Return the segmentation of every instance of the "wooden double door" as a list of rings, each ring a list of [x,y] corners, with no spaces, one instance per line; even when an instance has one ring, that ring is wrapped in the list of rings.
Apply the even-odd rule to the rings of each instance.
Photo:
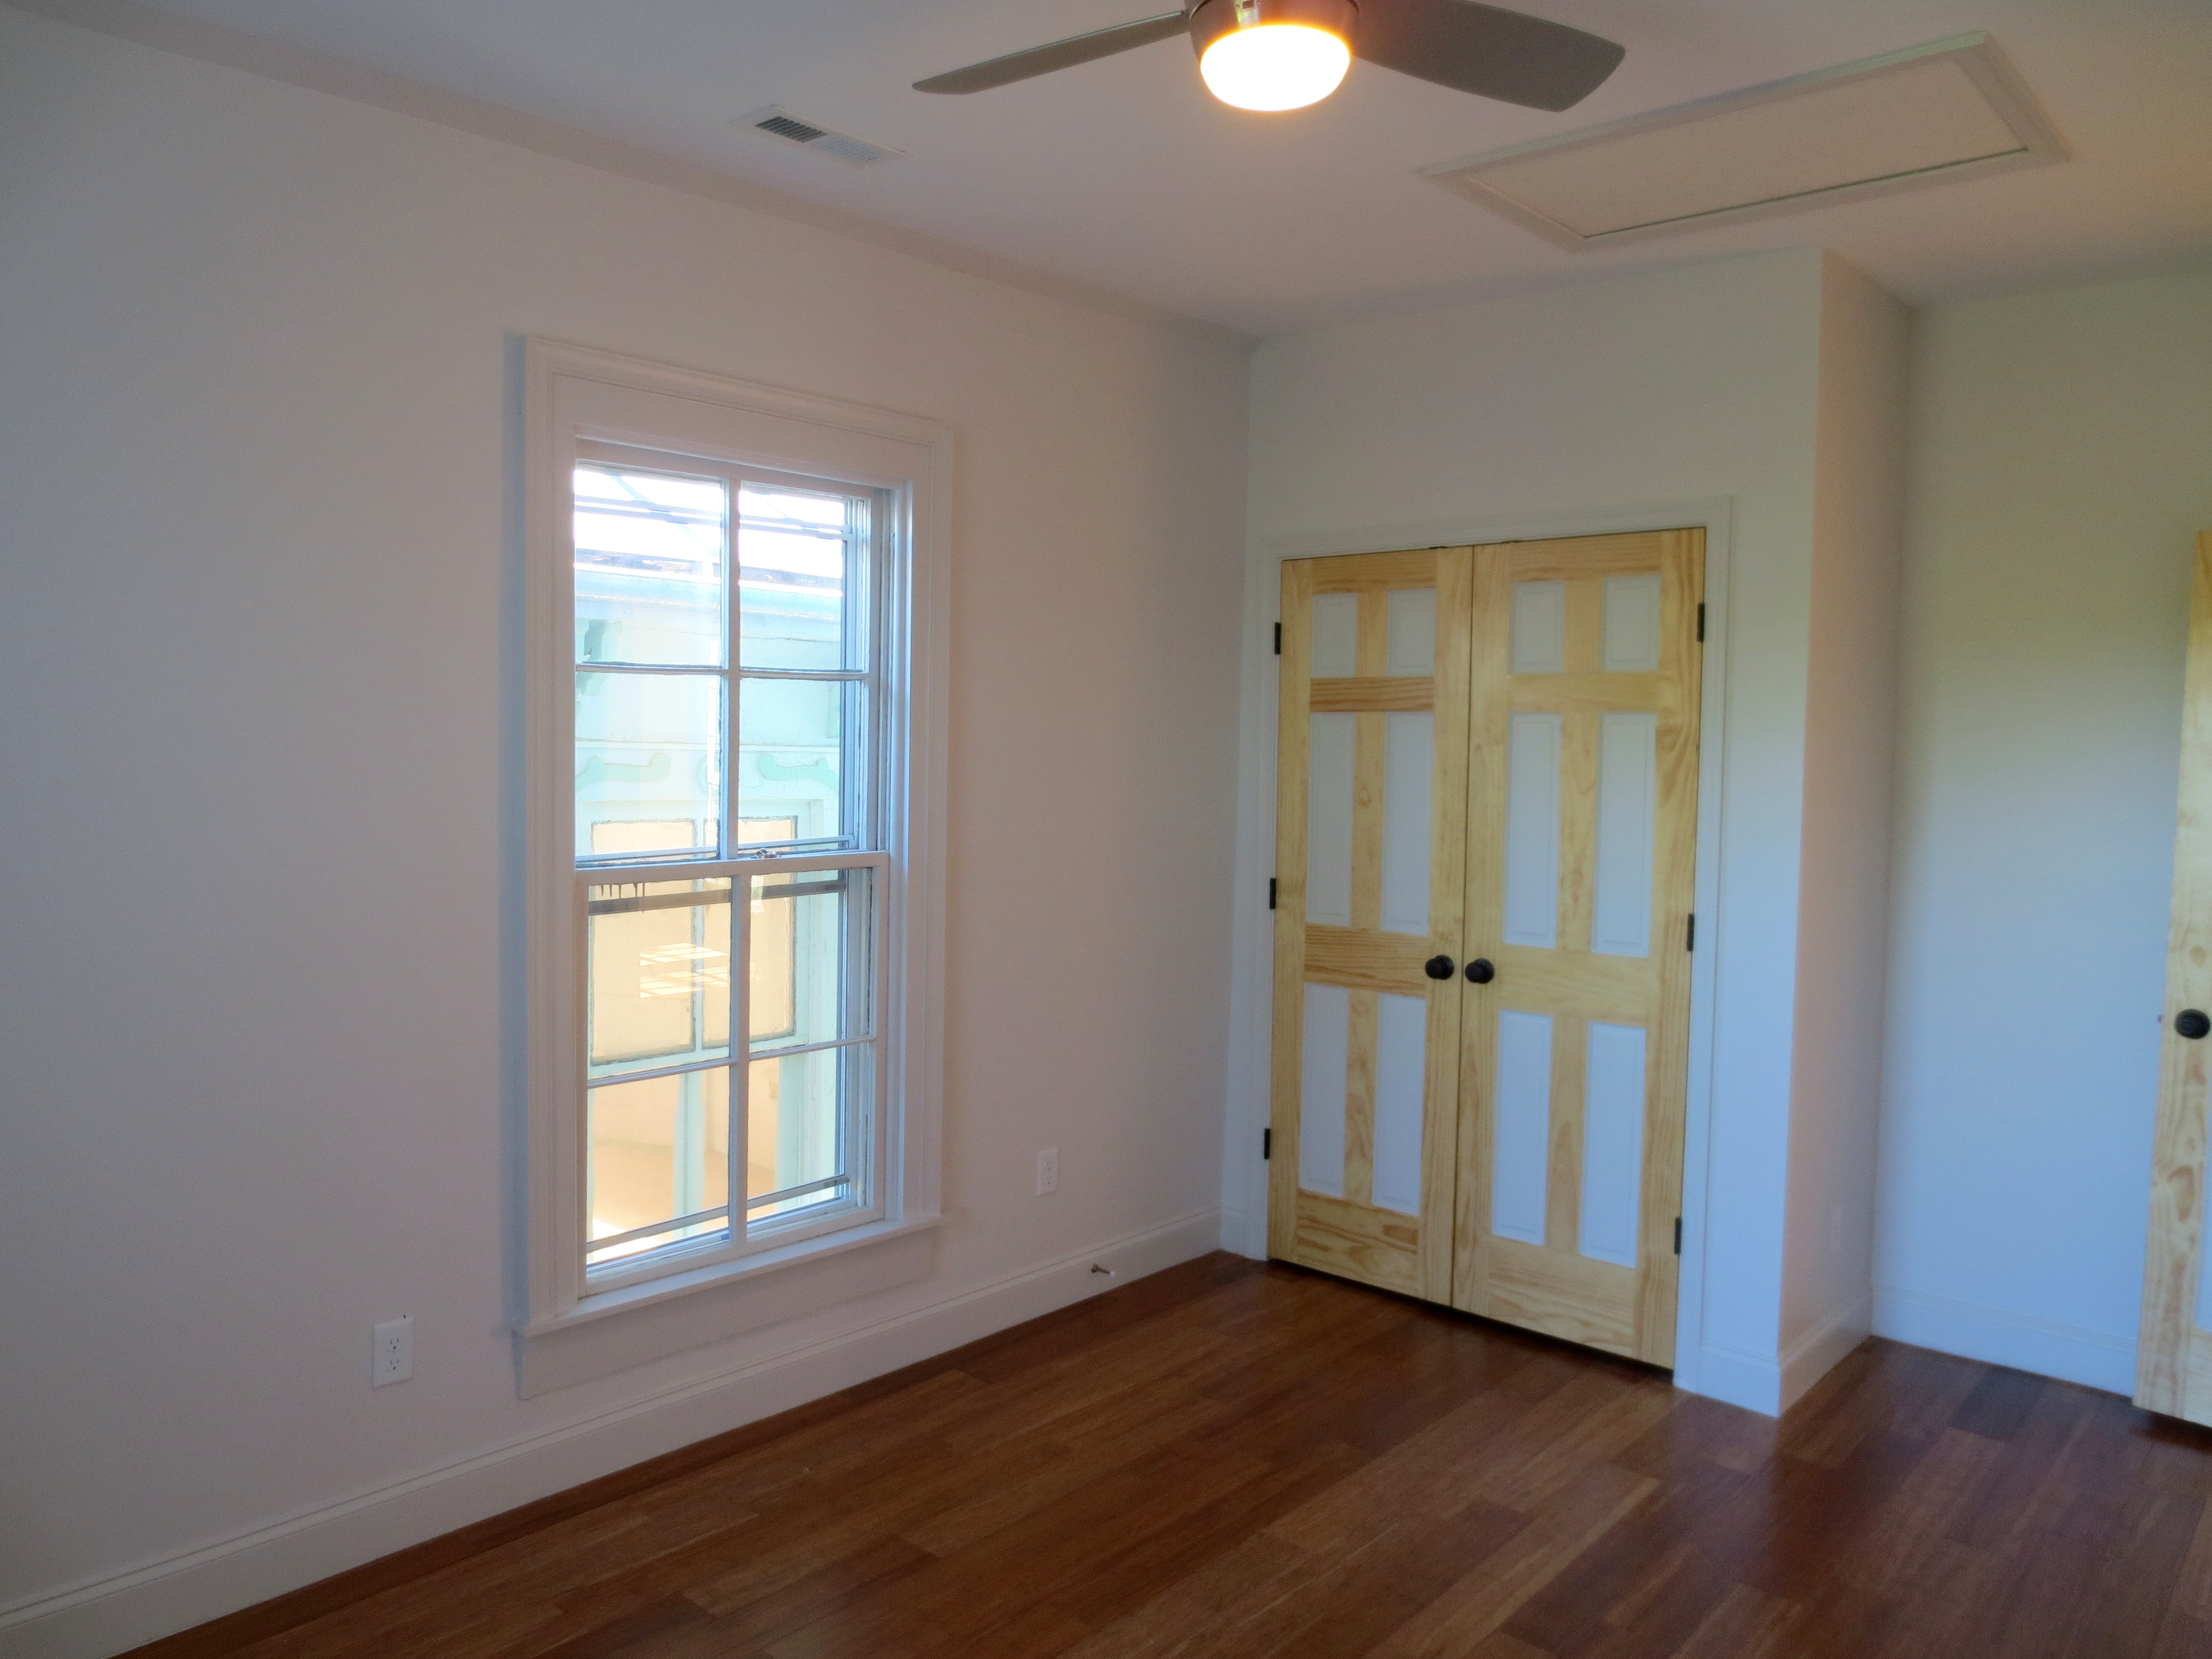
[[[1694,876],[1704,532],[1687,530],[1289,561],[1283,568],[1269,1249],[1276,1256],[1664,1366],[1673,1362]]]

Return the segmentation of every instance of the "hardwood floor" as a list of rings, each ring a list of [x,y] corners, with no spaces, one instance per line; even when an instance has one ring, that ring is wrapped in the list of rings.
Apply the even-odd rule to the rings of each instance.
[[[1781,1424],[1674,1390],[1664,1375],[1297,1269],[1213,1255],[936,1359],[138,1650],[147,1659],[2204,1659],[2212,1653],[2212,1437],[2098,1392],[1877,1340],[1856,1352]]]

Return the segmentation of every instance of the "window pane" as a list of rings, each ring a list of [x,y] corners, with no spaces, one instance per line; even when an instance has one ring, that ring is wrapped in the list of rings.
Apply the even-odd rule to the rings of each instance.
[[[865,537],[866,503],[852,498],[744,486],[739,490],[739,661],[747,667],[830,672],[855,665],[856,629],[850,601],[859,591],[858,550]]]
[[[753,878],[751,883],[749,1032],[753,1049],[821,1043],[869,1036],[872,949],[872,869],[793,872]]]
[[[744,846],[792,841],[798,834],[797,819],[787,817],[740,817],[736,824],[738,845]]]
[[[726,1205],[728,1194],[728,1072],[724,1068],[603,1085],[588,1091],[589,1221],[592,1239],[621,1241],[588,1247],[589,1260],[595,1264],[726,1231],[726,1216],[714,1216],[636,1239],[620,1240],[623,1234]]]
[[[813,1051],[801,1054],[755,1060],[749,1068],[746,1192],[750,1224],[829,1204],[849,1203],[854,1196],[847,1161],[849,1136],[843,1102],[865,1099],[871,1051],[864,1046]],[[802,1186],[813,1188],[802,1194],[789,1191]]]
[[[848,703],[857,708],[863,689],[850,682],[744,679],[738,683],[738,814],[748,822],[742,830],[742,844],[763,845],[770,840],[752,820],[789,821],[796,826],[790,840],[836,840],[844,834],[842,743]]]
[[[580,663],[624,661],[674,665],[720,665],[725,662],[725,550],[727,544],[727,489],[724,481],[585,465],[573,472],[576,657]]]
[[[575,766],[577,854],[580,856],[719,849],[723,682],[719,676],[582,672],[576,674]]]
[[[731,994],[731,882],[726,878],[594,885],[588,890],[589,1058],[593,1066],[664,1065],[727,1055]]]

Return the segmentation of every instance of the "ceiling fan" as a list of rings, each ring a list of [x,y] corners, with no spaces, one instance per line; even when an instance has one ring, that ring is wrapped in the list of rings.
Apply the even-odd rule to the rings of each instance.
[[[1279,110],[1304,106],[1328,95],[1341,81],[1353,55],[1390,70],[1480,96],[1546,111],[1566,110],[1601,83],[1625,56],[1626,47],[1582,30],[1474,0],[1197,0],[1182,9],[1012,53],[917,82],[915,91],[969,94],[1188,33],[1199,55],[1201,75],[1216,97],[1241,109]]]

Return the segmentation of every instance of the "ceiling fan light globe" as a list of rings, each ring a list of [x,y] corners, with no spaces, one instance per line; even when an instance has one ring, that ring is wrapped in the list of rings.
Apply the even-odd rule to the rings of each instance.
[[[1200,73],[1214,97],[1237,108],[1264,112],[1290,110],[1315,104],[1335,91],[1348,70],[1352,53],[1341,37],[1306,25],[1283,24],[1225,35],[1207,50],[1200,61]]]
[[[1254,111],[1284,111],[1309,106],[1329,95],[1343,80],[1351,62],[1350,36],[1358,12],[1354,0],[1203,0],[1190,14],[1189,27],[1203,78],[1212,95],[1232,106]]]

